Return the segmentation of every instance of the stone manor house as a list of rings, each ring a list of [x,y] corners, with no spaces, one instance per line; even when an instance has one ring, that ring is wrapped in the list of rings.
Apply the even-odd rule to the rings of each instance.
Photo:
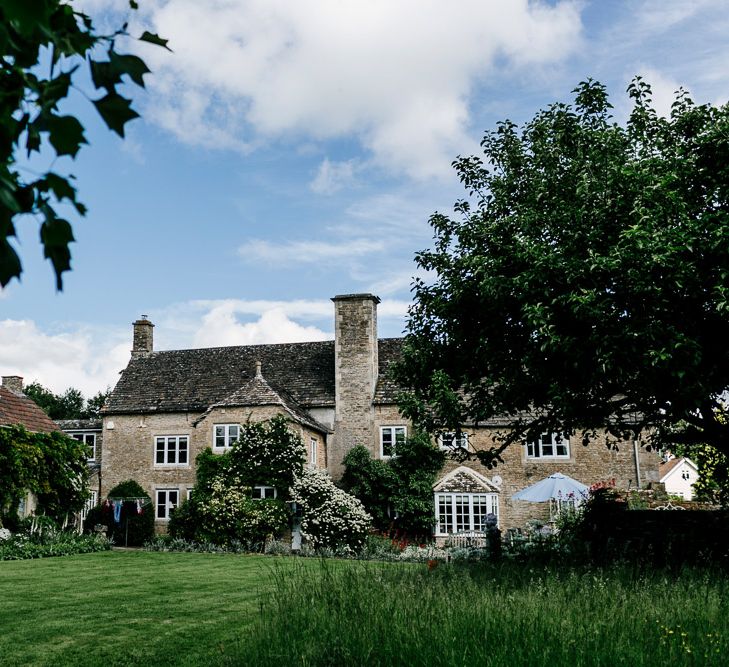
[[[334,479],[341,475],[343,458],[354,445],[366,445],[375,458],[393,456],[396,443],[410,433],[411,424],[399,414],[395,401],[399,388],[388,378],[388,368],[398,357],[403,339],[377,337],[377,297],[367,293],[334,296],[335,341],[156,351],[153,344],[153,324],[146,317],[134,322],[132,355],[108,401],[101,424],[64,424],[64,429],[94,442],[99,498],[122,480],[137,480],[153,499],[158,527],[162,531],[172,509],[187,497],[195,482],[195,457],[208,446],[215,452],[224,452],[237,438],[240,424],[248,419],[261,420],[283,413],[306,445],[309,465],[328,470]],[[435,536],[439,539],[456,532],[482,529],[487,513],[496,513],[501,529],[524,526],[526,519],[545,516],[546,507],[510,499],[515,492],[558,471],[589,485],[614,478],[619,487],[634,487],[657,481],[659,458],[627,442],[618,451],[609,449],[599,437],[587,447],[545,432],[538,441],[510,447],[503,456],[505,463],[489,471],[476,462],[448,462],[433,490],[436,517]],[[498,424],[464,427],[470,448],[485,447],[493,440]],[[253,489],[254,497],[275,497],[278,490],[261,486]]]

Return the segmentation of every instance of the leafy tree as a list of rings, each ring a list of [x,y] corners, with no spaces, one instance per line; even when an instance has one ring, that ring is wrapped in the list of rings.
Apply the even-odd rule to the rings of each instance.
[[[37,497],[37,513],[46,515],[60,523],[67,516],[80,510],[88,496],[86,482],[88,453],[85,445],[59,432],[45,433],[31,433],[21,426],[0,427],[0,523],[14,524],[18,521],[17,510],[19,502],[30,491]]]
[[[105,391],[100,391],[92,397],[86,400],[86,404],[82,414],[82,418],[89,419],[101,417],[101,410],[107,402],[112,391],[110,387],[107,387]]]
[[[116,90],[125,77],[139,86],[144,86],[143,76],[149,72],[143,60],[134,55],[117,53],[116,46],[117,39],[126,35],[126,24],[109,36],[96,33],[91,19],[62,0],[1,0],[0,5],[0,48],[2,52],[0,111],[0,285],[4,286],[22,273],[21,260],[8,239],[15,236],[15,225],[21,215],[31,215],[41,221],[40,237],[45,257],[51,261],[55,273],[57,289],[62,290],[62,273],[71,269],[69,245],[74,239],[70,223],[58,215],[57,206],[65,201],[73,206],[78,214],[85,215],[86,207],[78,200],[72,178],[51,170],[28,178],[21,176],[18,155],[22,150],[28,157],[52,147],[57,157],[75,157],[86,140],[82,123],[74,115],[61,113],[61,105],[80,76],[87,73],[101,96],[92,103],[108,127],[123,138],[125,124],[139,115],[131,107],[131,101]],[[138,39],[165,47],[166,41],[145,31]],[[129,0],[131,10],[137,9],[137,1]]]
[[[58,412],[58,398],[53,392],[37,382],[33,382],[23,387],[24,394],[33,400],[51,419],[60,418],[52,416]]]
[[[100,418],[101,414],[101,409],[108,399],[111,392],[111,388],[99,392],[92,398],[85,400],[82,393],[77,389],[71,387],[61,394],[56,394],[36,381],[24,387],[23,392],[43,409],[50,418],[56,420]]]
[[[397,456],[387,461],[373,459],[365,446],[358,446],[349,451],[344,460],[345,470],[341,480],[342,487],[361,501],[368,513],[372,516],[375,527],[381,530],[397,530],[416,536],[429,536],[434,522],[433,485],[445,462],[446,452],[434,446],[428,434],[418,433],[398,445]]]
[[[576,87],[574,104],[552,104],[520,128],[510,121],[502,122],[481,141],[485,157],[459,157],[453,164],[469,195],[455,204],[455,216],[433,214],[434,248],[419,253],[415,262],[433,278],[416,280],[403,358],[396,374],[412,390],[402,398],[402,412],[429,431],[454,430],[465,424],[507,418],[500,443],[478,455],[486,465],[493,465],[509,444],[547,432],[580,433],[586,443],[598,428],[607,428],[614,441],[642,436],[647,445],[707,443],[729,454],[729,425],[719,419],[721,397],[729,382],[729,106],[695,105],[683,90],[677,92],[669,118],[660,117],[652,107],[650,87],[638,77],[627,88],[633,106],[625,127],[613,122],[605,86],[590,80]]]

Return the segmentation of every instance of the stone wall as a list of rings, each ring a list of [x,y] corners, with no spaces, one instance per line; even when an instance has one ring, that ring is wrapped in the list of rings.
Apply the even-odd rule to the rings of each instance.
[[[131,479],[137,481],[154,500],[156,489],[180,489],[180,499],[186,499],[188,490],[195,485],[195,459],[204,449],[213,446],[213,429],[215,424],[241,424],[248,420],[263,421],[277,415],[290,416],[279,407],[272,407],[215,409],[200,420],[200,413],[176,413],[145,415],[111,415],[104,418],[104,447],[101,468],[101,497],[105,496],[117,483]],[[155,437],[164,435],[189,436],[188,464],[184,465],[155,465]],[[317,439],[317,466],[325,469],[327,463],[326,440],[324,435],[292,421],[290,428],[301,437],[307,452],[307,464],[311,438]]]
[[[377,322],[376,310],[379,299],[371,294],[338,296],[333,299],[335,306],[335,410],[334,431],[329,449],[329,472],[335,479],[342,475],[342,461],[348,451],[358,444],[372,443],[375,435],[372,402],[377,381],[378,361]]]

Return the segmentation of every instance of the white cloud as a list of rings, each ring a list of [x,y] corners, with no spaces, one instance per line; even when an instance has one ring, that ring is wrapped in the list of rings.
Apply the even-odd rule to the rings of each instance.
[[[326,157],[321,163],[315,177],[310,184],[311,190],[318,194],[329,195],[333,194],[346,187],[349,187],[355,183],[355,173],[358,167],[357,161],[352,160],[337,162],[332,162]]]
[[[334,306],[330,298],[318,300],[298,300],[284,301],[224,299],[220,300],[199,300],[175,304],[151,316],[155,323],[156,349],[165,349],[312,341],[332,339],[334,326]],[[378,308],[378,319],[395,324],[404,321],[409,302],[393,299],[383,299]]]
[[[81,390],[86,396],[90,396],[117,383],[119,371],[125,367],[129,359],[131,346],[131,333],[110,330],[100,331],[85,327],[58,332],[44,332],[32,320],[15,320],[7,319],[0,321],[0,367],[3,375],[21,375],[26,383],[37,381],[57,393],[71,387]]]
[[[443,175],[453,156],[471,144],[468,133],[470,95],[477,82],[498,67],[529,68],[561,62],[579,46],[581,34],[580,3],[564,0],[553,3],[524,0],[465,0],[456,4],[434,0],[377,0],[370,2],[336,2],[332,0],[212,0],[202,3],[197,0],[149,1],[141,5],[150,28],[169,39],[174,55],[159,49],[145,49],[144,56],[155,73],[150,82],[152,93],[145,113],[188,143],[250,151],[258,142],[290,137],[305,141],[354,136],[371,155],[375,164],[419,178]]]
[[[194,339],[194,347],[210,347],[232,345],[245,345],[271,343],[283,343],[327,340],[332,336],[314,326],[304,326],[290,319],[282,308],[274,308],[264,311],[257,321],[242,323],[236,320],[234,306],[226,303],[212,308],[204,317],[202,324]]]
[[[324,241],[299,241],[273,242],[260,239],[250,240],[239,247],[238,252],[245,261],[262,262],[279,265],[284,264],[297,264],[325,262],[329,263],[347,261],[355,257],[359,257],[384,250],[385,245],[384,241],[371,240],[364,238],[352,238],[334,242]]]
[[[672,105],[675,100],[675,93],[682,86],[679,82],[665,75],[656,69],[648,66],[638,67],[638,71],[644,80],[651,86],[653,106],[658,114],[665,117],[669,117]]]

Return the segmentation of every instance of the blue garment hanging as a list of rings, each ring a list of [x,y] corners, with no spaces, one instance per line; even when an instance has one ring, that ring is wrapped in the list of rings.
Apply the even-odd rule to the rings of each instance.
[[[120,523],[121,513],[123,502],[119,500],[115,500],[113,504],[114,507],[113,512],[114,520],[116,523]]]

